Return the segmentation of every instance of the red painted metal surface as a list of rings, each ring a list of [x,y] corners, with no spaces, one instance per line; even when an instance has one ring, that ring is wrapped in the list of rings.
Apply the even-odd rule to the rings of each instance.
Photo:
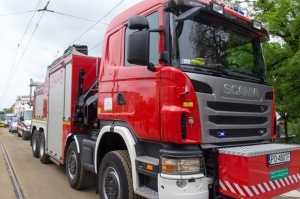
[[[267,155],[262,155],[250,157],[246,157],[235,155],[223,154],[219,154],[219,161],[220,169],[219,167],[220,183],[220,192],[225,195],[236,198],[240,198],[241,197],[247,199],[247,198],[258,199],[271,198],[295,189],[300,188],[300,175],[299,171],[300,165],[298,158],[300,155],[300,150],[291,151],[291,162],[284,164],[275,166],[267,167]],[[288,176],[284,178],[276,180],[270,180],[270,172],[276,170],[282,169],[284,168],[288,168]]]

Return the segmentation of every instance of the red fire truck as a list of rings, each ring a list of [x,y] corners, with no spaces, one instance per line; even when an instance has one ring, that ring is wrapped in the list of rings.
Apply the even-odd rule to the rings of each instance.
[[[88,56],[88,47],[83,45],[74,45],[67,49],[63,55],[48,66],[45,82],[35,93],[31,142],[33,155],[45,164],[51,161],[66,168],[66,174],[71,187],[75,189],[83,189],[96,182],[100,198],[181,198],[225,199],[234,198],[252,198],[261,199],[270,198],[300,187],[300,145],[275,144],[270,141],[276,134],[275,96],[272,86],[267,83],[262,43],[268,40],[268,32],[262,24],[245,16],[239,8],[212,0],[144,0],[120,14],[111,21],[106,33],[101,58]]]

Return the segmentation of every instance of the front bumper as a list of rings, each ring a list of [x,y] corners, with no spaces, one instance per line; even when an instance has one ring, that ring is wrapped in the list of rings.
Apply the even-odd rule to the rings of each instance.
[[[11,129],[9,129],[13,132],[16,132],[17,131],[17,127],[11,127]]]
[[[158,189],[159,198],[164,198],[181,199],[185,198],[190,199],[209,198],[208,188],[208,184],[212,183],[212,179],[210,178],[205,177],[196,179],[192,177],[188,180],[184,180],[186,184],[180,188],[180,184],[179,186],[181,180],[177,180],[167,179],[163,177],[160,175],[158,175]]]
[[[27,129],[23,131],[24,135],[24,137],[25,137],[29,138],[31,135],[31,129]]]

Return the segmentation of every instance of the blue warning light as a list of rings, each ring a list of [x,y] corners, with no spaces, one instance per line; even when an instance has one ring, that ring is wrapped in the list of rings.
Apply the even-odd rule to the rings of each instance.
[[[218,133],[218,137],[226,137],[226,132],[222,131],[219,131]]]

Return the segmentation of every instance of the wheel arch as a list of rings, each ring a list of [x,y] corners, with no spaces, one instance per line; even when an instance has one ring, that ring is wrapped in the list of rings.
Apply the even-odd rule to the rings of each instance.
[[[135,170],[136,166],[135,162],[136,156],[136,152],[135,147],[136,141],[132,135],[132,134],[128,128],[123,126],[106,126],[101,129],[101,130],[97,139],[96,144],[94,158],[95,162],[94,160],[95,173],[98,174],[99,167],[103,158],[105,154],[111,151],[118,150],[127,150],[129,154],[132,167],[132,171],[133,187],[134,191],[136,189],[138,185],[138,181],[137,174]]]
[[[85,137],[86,138],[90,136],[87,134],[71,134],[73,133],[69,134],[67,138],[66,139],[64,150],[63,163],[64,164],[65,164],[66,154],[67,156],[67,151],[69,146],[72,141],[75,141],[77,152],[77,153],[81,154],[83,152],[81,151],[82,145],[82,141]]]

